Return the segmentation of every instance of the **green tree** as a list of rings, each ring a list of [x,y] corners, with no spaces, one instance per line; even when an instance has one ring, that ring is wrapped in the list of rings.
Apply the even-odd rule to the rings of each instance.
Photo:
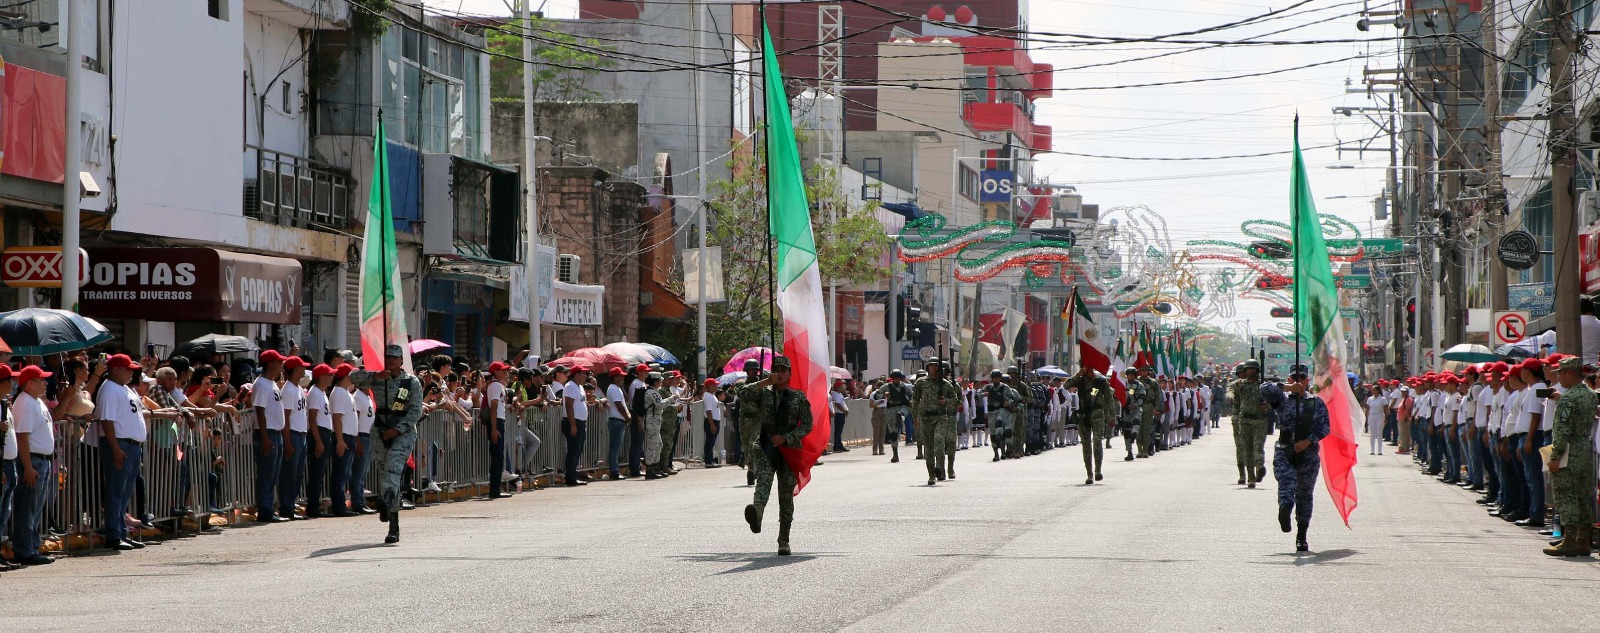
[[[490,67],[491,98],[498,101],[522,101],[522,71],[529,65],[518,61],[523,57],[522,32],[533,38],[534,101],[593,101],[600,94],[585,87],[585,80],[596,71],[614,66],[614,61],[603,55],[608,49],[592,38],[580,38],[555,28],[556,21],[534,16],[525,26],[522,19],[512,19],[497,30],[489,30],[486,35],[489,50],[499,56],[491,58]]]
[[[767,240],[767,220],[765,214],[765,160],[759,143],[754,151],[735,151],[728,162],[731,177],[710,185],[709,215],[711,225],[707,243],[721,247],[725,302],[708,306],[708,349],[713,362],[725,361],[729,353],[752,345],[772,345],[768,318],[772,303],[767,270],[774,252]],[[812,205],[812,224],[818,250],[818,266],[824,282],[844,285],[867,284],[887,279],[892,269],[881,265],[879,255],[888,251],[892,242],[875,216],[876,201],[857,208],[839,186],[838,169],[818,163],[805,173],[808,198]],[[834,210],[831,222],[828,209]]]

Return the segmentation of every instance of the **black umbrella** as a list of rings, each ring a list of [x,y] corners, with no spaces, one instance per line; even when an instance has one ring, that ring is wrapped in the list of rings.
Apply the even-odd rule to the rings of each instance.
[[[54,354],[84,349],[109,341],[112,337],[109,331],[97,322],[70,311],[40,308],[28,308],[0,314],[0,336],[16,355],[25,356]]]
[[[216,354],[252,354],[259,351],[259,346],[251,339],[241,336],[217,334],[210,334],[179,344],[172,355],[190,358],[207,359]]]

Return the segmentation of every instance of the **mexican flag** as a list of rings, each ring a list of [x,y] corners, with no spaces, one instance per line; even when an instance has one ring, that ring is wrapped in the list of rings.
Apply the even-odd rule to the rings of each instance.
[[[1111,369],[1111,359],[1105,347],[1108,337],[1095,324],[1077,288],[1075,288],[1069,299],[1073,312],[1073,320],[1071,331],[1076,340],[1080,365],[1107,375]]]
[[[783,317],[783,351],[792,363],[791,387],[804,391],[812,411],[813,429],[799,447],[781,446],[782,457],[798,477],[797,493],[809,482],[811,469],[831,438],[828,367],[831,356],[819,268],[803,174],[786,92],[769,33],[763,23],[763,68],[766,113],[765,130],[767,161],[767,200],[770,232],[777,245],[775,269],[776,304]]]
[[[1295,128],[1291,183],[1291,219],[1294,250],[1294,311],[1295,329],[1311,346],[1312,385],[1326,405],[1331,426],[1330,435],[1321,442],[1322,469],[1327,490],[1348,528],[1350,515],[1357,505],[1357,492],[1352,470],[1356,462],[1355,423],[1360,406],[1346,376],[1344,333],[1338,314],[1338,296],[1320,221],[1315,208],[1299,143],[1297,116]]]
[[[382,117],[378,117],[374,146],[373,170],[370,180],[369,206],[365,223],[362,252],[362,264],[359,281],[360,328],[363,368],[369,371],[382,371],[384,367],[384,350],[386,345],[398,345],[407,350],[409,342],[401,293],[399,266],[392,210],[385,129]],[[405,355],[407,372],[411,371],[410,354]]]
[[[1113,358],[1110,379],[1116,398],[1125,406],[1127,402],[1127,387],[1123,380],[1123,375],[1127,367],[1127,361],[1125,356],[1126,350],[1122,339],[1119,335]]]

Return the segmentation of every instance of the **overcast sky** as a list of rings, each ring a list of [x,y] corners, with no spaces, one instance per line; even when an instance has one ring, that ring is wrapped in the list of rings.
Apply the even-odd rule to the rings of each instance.
[[[1053,126],[1055,150],[1092,154],[1143,157],[1198,157],[1264,153],[1290,150],[1293,116],[1300,112],[1303,147],[1358,143],[1377,132],[1364,119],[1331,114],[1336,106],[1377,106],[1383,103],[1363,94],[1346,94],[1347,81],[1359,87],[1363,68],[1394,67],[1393,44],[1338,43],[1288,46],[1231,46],[1097,68],[1056,72],[1054,98],[1041,100],[1036,122]],[[1238,225],[1249,219],[1288,220],[1289,155],[1244,159],[1167,162],[1115,160],[1046,154],[1035,169],[1057,183],[1078,185],[1087,202],[1109,207],[1145,205],[1165,217],[1175,239],[1242,239]],[[1223,0],[1031,0],[1031,29],[1038,33],[1078,33],[1133,37],[1177,33],[1231,22],[1295,4],[1294,0],[1269,3]],[[1370,152],[1364,162],[1353,152],[1340,157],[1330,148],[1305,152],[1320,212],[1340,214],[1371,234],[1373,197],[1381,193],[1388,154]],[[1354,28],[1361,1],[1315,0],[1257,25],[1192,36],[1197,39],[1236,40],[1288,28],[1294,29],[1262,39],[1294,41],[1391,37],[1396,33],[1391,26],[1376,26],[1366,34]],[[1157,54],[1181,47],[1140,45],[1071,47],[1036,43],[1033,58],[1059,69]],[[1260,77],[1162,87],[1080,90],[1084,88],[1232,76],[1316,64],[1311,68]],[[433,7],[479,14],[508,14],[505,0],[426,0]],[[1272,325],[1266,302],[1237,301],[1238,317],[1258,329]],[[549,0],[543,10],[554,19],[575,17],[577,0]],[[1335,164],[1363,167],[1356,169],[1327,169]],[[1387,137],[1372,146],[1387,148]]]

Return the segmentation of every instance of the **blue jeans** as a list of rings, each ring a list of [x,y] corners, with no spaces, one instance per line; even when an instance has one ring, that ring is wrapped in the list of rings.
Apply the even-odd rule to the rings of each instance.
[[[1482,433],[1477,447],[1481,478],[1480,482],[1485,486],[1485,497],[1492,502],[1498,500],[1499,486],[1498,458],[1493,455],[1491,446],[1492,438],[1486,433]]]
[[[1419,460],[1424,464],[1428,463],[1429,458],[1430,440],[1429,436],[1430,422],[1428,418],[1424,417],[1417,420],[1412,426],[1414,445],[1416,449],[1416,454]]]
[[[289,448],[293,448],[292,455],[286,450],[282,460],[283,464],[278,483],[278,515],[288,518],[294,516],[295,506],[305,480],[307,461],[307,433],[290,431]]]
[[[714,422],[707,418],[703,423],[705,434],[705,438],[703,450],[703,464],[709,466],[717,463],[716,456],[717,458],[716,446],[720,428],[713,430],[713,426]],[[719,427],[723,425],[720,423],[715,423]]]
[[[1443,472],[1446,482],[1453,482],[1459,477],[1460,469],[1460,445],[1455,428],[1447,426],[1443,428],[1443,440],[1445,445],[1444,466]]]
[[[13,503],[14,493],[18,483],[18,474],[19,470],[17,458],[0,460],[0,530],[6,529],[13,510]]]
[[[120,469],[115,466],[109,438],[102,438],[99,452],[104,481],[103,504],[105,527],[103,534],[107,544],[115,544],[127,539],[127,526],[123,517],[132,499],[143,455],[143,445],[127,439],[116,440],[124,454],[124,460]]]
[[[357,436],[355,446],[359,446],[361,450],[359,455],[353,457],[350,477],[348,483],[350,509],[357,512],[366,507],[366,493],[365,484],[368,477],[371,455],[371,433],[362,433]]]
[[[310,432],[320,434],[323,450],[321,456],[311,454],[307,455],[309,470],[305,487],[307,503],[307,514],[320,514],[332,459],[335,455],[334,435],[332,429],[317,426]],[[312,448],[308,453],[314,452],[314,443]]]
[[[561,430],[566,440],[566,445],[564,469],[564,474],[567,482],[575,482],[578,478],[578,467],[587,435],[587,420],[580,420],[570,422],[564,419],[561,423]],[[575,433],[572,425],[576,426]]]
[[[1398,432],[1397,413],[1392,410],[1387,412],[1384,425],[1382,431],[1382,439],[1389,442],[1397,442],[1398,438]]]
[[[1512,457],[1508,459],[1501,459],[1501,480],[1500,503],[1502,514],[1520,514],[1525,511],[1527,499],[1527,490],[1520,458],[1517,453],[1521,445],[1521,440],[1523,436],[1519,434],[1508,438],[1507,445]]]
[[[610,476],[614,479],[620,477],[621,463],[623,452],[624,440],[627,434],[627,422],[621,418],[611,417],[607,420],[608,439],[607,466]]]
[[[1430,429],[1428,459],[1428,470],[1430,474],[1438,474],[1442,471],[1446,451],[1445,430],[1441,425],[1433,425]]]
[[[493,430],[499,434],[499,440],[494,439],[494,434],[485,429],[490,436],[488,445],[489,459],[489,472],[488,491],[491,496],[499,494],[503,488],[502,474],[505,470],[505,421],[497,418],[493,423]],[[435,464],[438,459],[434,459]]]
[[[1545,498],[1543,464],[1539,450],[1542,446],[1540,431],[1524,435],[1523,441],[1529,455],[1519,455],[1527,496],[1525,507],[1521,514],[1542,523],[1544,516]]]
[[[641,476],[645,473],[643,467],[645,438],[644,423],[642,418],[636,417],[628,426],[627,432],[628,436],[628,472],[630,476]],[[735,453],[738,454],[739,450],[736,443]]]
[[[843,430],[846,414],[836,412],[832,414],[833,431],[832,432],[832,450],[837,451],[844,451],[845,447],[842,440]]]
[[[336,443],[327,444],[326,449],[331,468],[329,492],[330,500],[330,512],[341,513],[349,511],[348,501],[352,469],[354,461],[357,439],[355,435],[346,434],[342,436],[345,445],[345,451],[342,456],[338,454]]]
[[[264,455],[259,444],[255,448],[256,472],[257,519],[266,519],[276,514],[277,500],[276,490],[283,466],[282,449],[282,436],[280,431],[267,430],[266,439],[269,447]],[[261,442],[261,434],[258,430],[255,441]]]
[[[14,558],[26,558],[39,554],[41,545],[40,530],[46,496],[44,493],[53,481],[53,461],[33,455],[31,462],[37,478],[34,486],[28,486],[18,481],[12,501],[14,510],[12,517],[11,535]]]

